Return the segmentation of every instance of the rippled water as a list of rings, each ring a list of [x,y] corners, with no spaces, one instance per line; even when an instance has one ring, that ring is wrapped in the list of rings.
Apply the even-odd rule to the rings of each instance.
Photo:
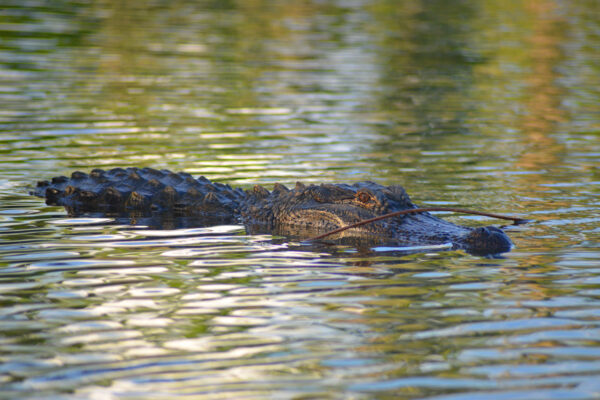
[[[588,399],[600,394],[600,52],[600,12],[596,1],[333,1],[52,1],[2,1],[0,28],[0,398],[110,399],[115,398],[303,398]],[[118,166],[148,166],[185,171],[235,185],[372,180],[384,184],[401,183],[418,204],[468,207],[532,218],[533,223],[506,228],[518,247],[498,260],[472,256],[462,252],[427,250],[407,255],[385,248],[309,245],[278,237],[247,235],[242,225],[160,230],[98,218],[75,218],[28,195],[28,187],[39,180],[80,170]],[[439,213],[443,218],[474,226],[497,221]]]

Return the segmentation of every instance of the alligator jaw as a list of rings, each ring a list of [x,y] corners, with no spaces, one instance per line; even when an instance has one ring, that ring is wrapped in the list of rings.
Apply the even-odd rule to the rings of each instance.
[[[359,237],[367,241],[385,243],[386,245],[411,247],[448,245],[453,249],[461,249],[471,254],[483,256],[498,254],[511,251],[514,246],[508,236],[500,229],[493,226],[473,228],[457,225],[436,217],[426,212],[420,212],[413,214],[370,222],[350,229],[340,229],[340,232],[330,232],[337,239],[343,239],[351,237]],[[332,230],[353,225],[356,221],[357,212],[334,213],[325,211],[323,206],[317,215],[314,210],[303,210],[301,215],[294,215],[294,220],[308,221],[319,220],[318,226],[306,224],[303,228],[302,233],[294,229],[293,234],[304,237],[313,235],[326,229]],[[310,240],[317,240],[330,235],[319,235]],[[369,216],[362,215],[363,220],[369,219]],[[292,227],[287,227],[287,232],[291,233]],[[280,227],[277,231],[282,232],[285,228]],[[354,218],[342,218],[348,215]]]
[[[460,249],[470,254],[484,256],[509,252],[514,246],[509,237],[500,229],[492,226],[472,228],[454,224],[436,217],[427,213],[409,215],[394,227],[394,237],[403,243],[439,245],[451,243],[453,249]]]

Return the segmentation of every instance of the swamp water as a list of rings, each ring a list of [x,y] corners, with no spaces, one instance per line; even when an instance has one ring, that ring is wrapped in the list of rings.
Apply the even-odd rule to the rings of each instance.
[[[600,396],[600,11],[596,1],[298,1],[77,1],[5,0],[0,11],[0,399],[244,399],[380,399],[413,398],[476,399],[585,399]],[[533,218],[534,223],[506,228],[517,248],[495,260],[455,251],[425,251],[406,255],[390,249],[306,245],[283,238],[247,235],[242,226],[188,227],[161,230],[99,218],[74,218],[26,193],[35,182],[72,171],[120,166],[168,168],[247,188],[255,184],[372,181],[403,185],[416,203],[425,206],[458,206]],[[451,221],[476,226],[500,221],[438,213]]]

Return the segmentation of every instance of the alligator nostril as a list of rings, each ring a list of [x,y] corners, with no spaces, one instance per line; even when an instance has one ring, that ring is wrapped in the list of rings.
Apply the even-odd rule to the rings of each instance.
[[[465,250],[471,253],[481,255],[496,254],[511,251],[513,244],[507,235],[500,229],[496,227],[490,226],[488,227],[480,227],[472,230],[465,239]]]

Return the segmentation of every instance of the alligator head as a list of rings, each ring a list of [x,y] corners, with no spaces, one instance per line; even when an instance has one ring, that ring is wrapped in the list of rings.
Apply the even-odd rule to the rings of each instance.
[[[268,226],[268,230],[285,235],[308,237],[396,211],[417,208],[401,186],[384,186],[371,182],[361,182],[351,185],[339,184],[305,185],[298,183],[292,191],[277,183],[271,193],[259,186],[247,192],[248,197],[242,211],[243,219]],[[342,232],[337,237],[376,237],[381,242],[392,243],[409,246],[418,246],[450,244],[455,249],[462,249],[470,253],[482,255],[503,253],[511,250],[513,244],[507,235],[500,229],[492,226],[473,228],[454,224],[425,212],[405,215],[374,222]]]

